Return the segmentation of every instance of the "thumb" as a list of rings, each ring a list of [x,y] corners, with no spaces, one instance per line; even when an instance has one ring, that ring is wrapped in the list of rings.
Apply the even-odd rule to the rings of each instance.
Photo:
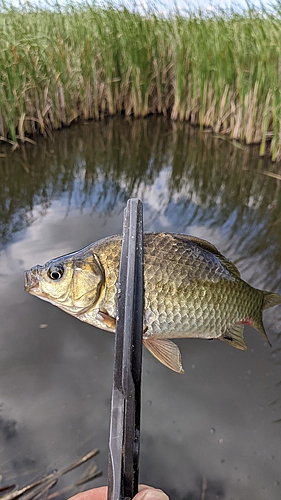
[[[140,490],[133,500],[169,500],[169,498],[162,490],[153,488],[148,486],[140,486]]]

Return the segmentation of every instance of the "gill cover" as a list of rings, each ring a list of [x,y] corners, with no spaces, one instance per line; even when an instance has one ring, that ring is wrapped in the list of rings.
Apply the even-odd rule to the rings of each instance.
[[[103,295],[105,280],[104,270],[97,255],[89,251],[85,254],[74,259],[73,274],[73,278],[71,283],[73,304],[78,309],[80,314],[92,307],[100,300]]]

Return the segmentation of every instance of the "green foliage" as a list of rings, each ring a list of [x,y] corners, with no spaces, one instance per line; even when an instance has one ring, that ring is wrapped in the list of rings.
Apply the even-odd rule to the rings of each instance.
[[[53,129],[68,125],[79,117],[86,119],[100,119],[109,114],[123,113],[127,115],[144,116],[153,113],[162,113],[180,121],[188,120],[202,128],[211,128],[215,133],[229,134],[233,139],[260,144],[260,155],[270,153],[273,160],[281,160],[280,94],[281,52],[281,4],[258,10],[249,5],[245,11],[187,12],[172,11],[165,16],[155,7],[143,12],[114,7],[108,2],[102,7],[94,2],[79,4],[68,2],[62,7],[53,2],[49,8],[25,4],[20,8],[15,8],[1,0],[0,8],[0,135],[13,141],[22,140],[37,131],[47,135]]]

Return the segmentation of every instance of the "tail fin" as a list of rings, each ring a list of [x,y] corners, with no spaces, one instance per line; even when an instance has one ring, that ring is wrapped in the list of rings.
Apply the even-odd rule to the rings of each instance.
[[[268,338],[268,337],[265,330],[261,319],[259,322],[253,321],[252,320],[252,324],[253,328],[254,328],[261,333],[268,343],[271,348],[272,346],[272,345]]]
[[[279,294],[271,292],[260,290],[260,291],[263,295],[263,301],[262,310],[263,310],[273,307],[276,305],[281,304],[281,297]],[[261,311],[260,315],[260,319],[253,320],[252,325],[255,329],[259,331],[265,338],[271,347],[271,344],[268,338],[263,325],[262,318],[262,311]]]

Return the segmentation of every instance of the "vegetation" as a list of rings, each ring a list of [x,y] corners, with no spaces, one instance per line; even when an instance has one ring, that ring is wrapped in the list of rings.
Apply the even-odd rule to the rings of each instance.
[[[38,131],[45,135],[82,117],[86,119],[102,119],[106,115],[121,113],[138,117],[158,113],[170,116],[174,120],[189,121],[193,124],[250,144],[260,144],[260,155],[270,154],[273,161],[281,159],[281,0],[269,9],[249,7],[245,11],[185,12],[174,11],[165,16],[153,8],[144,13],[123,8],[118,9],[109,4],[102,7],[94,3],[77,4],[69,2],[63,8],[54,2],[47,8],[28,5],[16,8],[0,0],[0,137],[13,142],[31,140],[30,136]]]

